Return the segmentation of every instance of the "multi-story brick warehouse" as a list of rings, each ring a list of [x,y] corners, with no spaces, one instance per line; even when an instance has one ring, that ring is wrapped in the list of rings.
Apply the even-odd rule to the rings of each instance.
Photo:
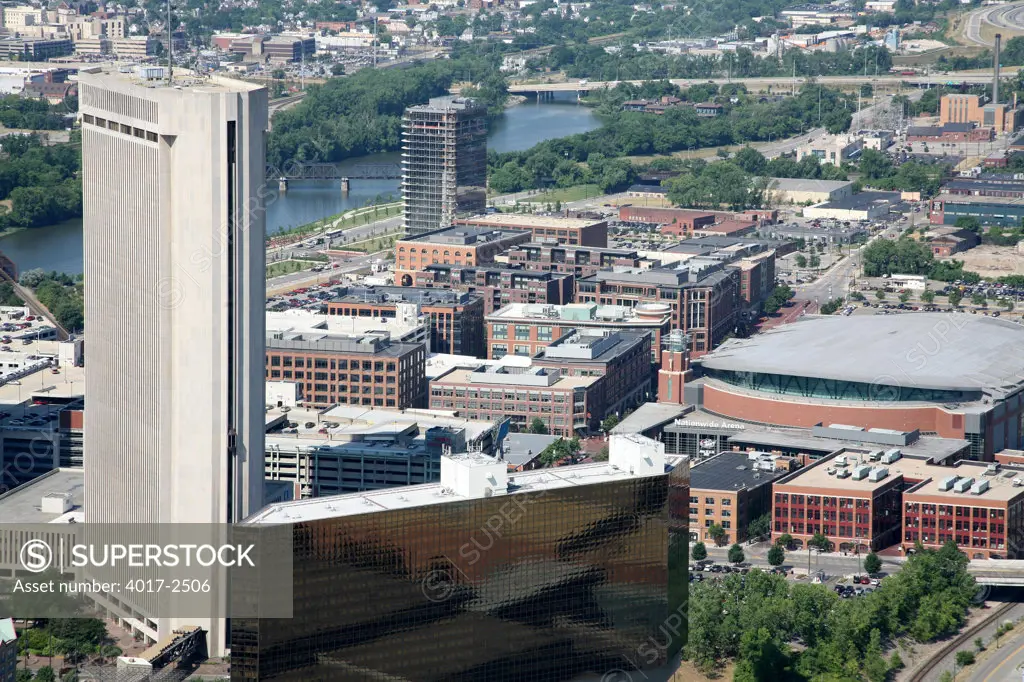
[[[731,341],[693,365],[699,377],[686,387],[689,403],[734,421],[781,426],[811,427],[823,423],[859,424],[868,427],[920,432],[970,441],[969,459],[991,461],[996,451],[1021,448],[1024,438],[1024,330],[1017,324],[989,317],[959,314],[920,313],[913,315],[802,318],[796,322],[747,339]]]
[[[955,466],[937,466],[931,459],[903,456],[898,448],[883,451],[851,448],[839,451],[775,482],[773,490],[773,538],[789,533],[801,547],[816,533],[824,534],[839,550],[867,552],[897,545],[906,553],[918,543],[934,548],[953,540],[970,558],[1020,558],[1023,549],[1016,541],[1024,529],[1024,488],[1012,482],[1024,475],[1024,470],[1002,471],[999,466],[967,461],[957,462]]]
[[[832,542],[837,551],[857,551],[864,553],[885,548],[899,541],[901,521],[900,516],[901,494],[904,484],[902,476],[891,476],[883,466],[866,466],[871,451],[851,448],[812,463],[807,467],[776,481],[773,488],[772,529],[774,539],[787,534],[793,537],[796,547],[803,547],[816,534],[822,534]]]
[[[427,317],[429,324],[429,348],[431,352],[486,357],[486,348],[483,323],[485,304],[481,294],[432,288],[393,287],[382,286],[378,287],[349,287],[343,296],[328,302],[326,314],[359,317],[396,317],[399,303],[413,303],[417,305],[419,313]]]
[[[740,271],[721,262],[694,258],[688,261],[645,270],[635,269],[617,269],[613,271],[602,271],[577,281],[576,302],[609,305],[636,306],[645,303],[662,303],[671,307],[673,328],[682,330],[690,337],[692,357],[698,357],[708,352],[729,333],[735,331],[739,316]]]
[[[533,357],[553,342],[574,331],[593,328],[645,332],[652,336],[652,358],[656,364],[660,364],[663,337],[671,331],[671,309],[663,304],[643,304],[635,307],[619,306],[603,306],[590,303],[559,306],[512,304],[490,314],[486,319],[489,358],[496,358],[495,345],[502,352]]]
[[[523,214],[511,214],[495,213],[456,220],[455,224],[482,228],[512,230],[526,230],[532,233],[531,242],[556,242],[562,245],[607,247],[608,221],[554,216],[538,216]]]
[[[528,367],[500,366],[488,365],[470,369],[462,367],[453,368],[430,381],[429,408],[452,411],[469,419],[499,420],[506,417],[511,419],[513,427],[524,431],[534,418],[539,418],[553,435],[568,437],[596,429],[604,407],[601,401],[603,394],[600,384],[604,378],[598,376],[582,377],[566,376],[560,369],[534,366]]]
[[[589,247],[574,247],[543,243],[530,242],[512,247],[507,254],[510,265],[527,269],[559,272],[573,274],[577,279],[592,275],[601,270],[616,267],[640,267],[653,264],[642,257],[635,251],[620,249]]]
[[[395,245],[395,283],[404,286],[413,286],[416,272],[435,264],[471,266],[493,264],[495,256],[518,244],[530,241],[531,233],[527,231],[469,227],[452,227],[401,239]]]
[[[772,503],[772,482],[788,473],[790,461],[786,458],[760,453],[723,452],[691,467],[690,510],[690,540],[695,541],[711,541],[709,530],[713,524],[719,524],[725,532],[725,545],[746,540],[748,527],[751,521],[765,514],[770,514]]]
[[[359,337],[307,340],[300,335],[290,335],[286,338],[268,337],[266,345],[266,378],[273,381],[294,381],[302,387],[303,402],[314,407],[328,407],[339,404],[405,409],[425,406],[425,369],[426,351],[423,344],[392,343],[387,339],[372,334]]]
[[[591,407],[592,416],[599,419],[613,414],[618,416],[653,398],[652,391],[653,375],[651,334],[646,331],[620,331],[604,329],[586,329],[578,332],[574,331],[540,350],[533,360],[533,366],[559,368],[568,376],[599,376],[603,379],[595,386]]]
[[[572,302],[574,294],[574,276],[570,274],[492,266],[468,266],[432,265],[415,274],[414,283],[417,287],[430,288],[440,288],[479,293],[483,297],[485,315],[510,304],[539,304],[562,305]]]

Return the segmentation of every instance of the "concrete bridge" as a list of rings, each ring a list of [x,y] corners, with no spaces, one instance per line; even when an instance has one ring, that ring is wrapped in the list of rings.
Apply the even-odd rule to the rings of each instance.
[[[833,87],[854,87],[858,85],[871,84],[877,87],[917,87],[924,88],[950,85],[955,86],[964,85],[989,84],[992,80],[992,72],[952,72],[947,74],[919,75],[884,74],[876,76],[872,75],[826,76],[815,77],[814,82]],[[580,97],[594,90],[613,88],[623,82],[638,86],[645,82],[639,80],[623,81],[592,81],[582,80],[562,83],[524,83],[509,85],[509,94],[534,94],[543,96],[548,93],[565,92],[576,92]],[[786,91],[794,86],[800,87],[808,77],[789,78],[785,77],[760,77],[731,79],[722,78],[710,79],[668,79],[672,84],[682,88],[712,82],[720,85],[731,84],[742,84],[750,91],[766,91],[769,87],[776,91]],[[1016,69],[1004,69],[1000,75],[1010,77],[1016,74]]]

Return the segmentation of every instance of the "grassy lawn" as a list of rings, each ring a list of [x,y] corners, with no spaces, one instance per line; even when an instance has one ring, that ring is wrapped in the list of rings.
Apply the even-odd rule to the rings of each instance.
[[[310,269],[315,263],[308,261],[286,260],[272,263],[266,266],[266,275],[267,279],[290,274]]]
[[[402,215],[402,202],[395,202],[375,206],[352,209],[306,224],[284,230],[274,235],[274,237],[287,236],[305,236],[317,234],[329,229],[344,229],[395,216]]]
[[[347,251],[354,251],[368,253],[373,253],[393,247],[399,235],[392,235],[375,238],[375,239],[344,245],[343,249]]]
[[[529,198],[529,203],[552,203],[556,201],[567,202],[577,201],[600,196],[604,194],[597,185],[591,184],[586,184],[565,188],[561,188],[550,190]]]

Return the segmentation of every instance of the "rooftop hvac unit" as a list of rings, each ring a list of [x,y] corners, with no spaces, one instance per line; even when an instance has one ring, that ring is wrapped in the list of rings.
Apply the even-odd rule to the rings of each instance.
[[[1019,487],[1024,486],[1024,479],[1018,478],[1014,478],[1012,482],[1012,486],[1015,487]]]
[[[882,456],[882,451],[878,450],[874,450],[869,453],[869,461],[876,462],[880,460]]]
[[[847,469],[841,469],[837,471],[836,476],[837,478],[844,479],[850,477],[850,471]]]
[[[889,475],[889,470],[885,467],[879,467],[872,469],[869,475],[869,480],[873,482],[878,482],[885,478]]]
[[[974,477],[966,477],[960,479],[955,483],[953,488],[954,492],[959,493],[964,493],[973,485],[974,481]]]
[[[837,465],[844,466],[847,464],[847,457],[844,455],[840,455],[835,458],[835,462]]]
[[[939,488],[940,491],[948,491],[953,488],[959,477],[955,475],[944,478],[940,483]]]
[[[901,458],[902,454],[900,450],[896,448],[888,450],[882,455],[881,460],[884,464],[891,464],[895,462]]]
[[[990,482],[987,480],[980,480],[971,487],[970,492],[973,495],[981,495],[989,489]]]
[[[827,474],[831,476],[837,475],[836,474],[836,469],[834,468],[828,468],[827,470]]]
[[[986,472],[988,474],[993,475],[999,472],[1000,468],[999,463],[992,463],[988,465]]]
[[[865,465],[861,465],[854,468],[852,476],[852,480],[862,480],[867,477],[870,473],[871,467]]]

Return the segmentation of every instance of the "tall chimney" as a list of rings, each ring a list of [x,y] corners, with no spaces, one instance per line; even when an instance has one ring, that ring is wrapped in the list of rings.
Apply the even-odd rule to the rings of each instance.
[[[994,55],[994,75],[992,95],[992,103],[995,105],[999,103],[999,86],[1000,66],[1001,34],[995,34]]]

